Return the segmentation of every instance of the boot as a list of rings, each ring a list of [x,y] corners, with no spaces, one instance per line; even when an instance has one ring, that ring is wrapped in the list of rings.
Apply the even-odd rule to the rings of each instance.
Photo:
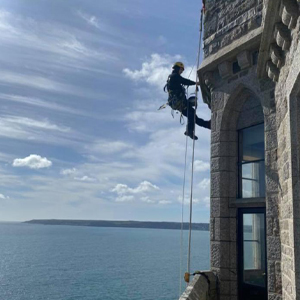
[[[193,133],[188,133],[190,132],[185,131],[184,135],[185,133],[185,135],[190,137],[191,139],[198,140],[198,137],[196,136],[197,135],[193,136]]]
[[[210,120],[208,121],[207,122],[207,129],[211,129],[211,120]]]
[[[196,119],[196,123],[197,125],[202,127],[204,128],[211,129],[211,120],[207,121],[206,121],[202,119],[197,117]]]

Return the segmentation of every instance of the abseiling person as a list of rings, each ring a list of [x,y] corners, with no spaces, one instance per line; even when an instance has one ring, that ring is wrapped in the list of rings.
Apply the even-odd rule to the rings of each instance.
[[[171,108],[180,112],[188,119],[185,133],[183,133],[193,139],[193,138],[197,141],[198,137],[194,135],[194,131],[195,127],[194,122],[194,117],[195,111],[193,107],[193,103],[187,100],[184,86],[191,86],[196,84],[196,82],[185,78],[181,76],[184,70],[184,64],[181,62],[175,62],[172,68],[173,70],[171,74],[169,75],[166,86],[169,94],[168,103]],[[211,128],[211,121],[206,121],[200,118],[196,114],[195,119],[195,123],[199,126],[209,129]],[[194,105],[198,105],[195,102]]]

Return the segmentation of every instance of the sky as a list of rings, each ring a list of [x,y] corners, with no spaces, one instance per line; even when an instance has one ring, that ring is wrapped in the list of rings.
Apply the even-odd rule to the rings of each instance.
[[[58,1],[48,0],[2,0],[0,4],[0,128],[0,221],[23,221],[33,219],[89,219],[102,220],[181,221],[182,207],[184,211],[184,221],[188,221],[192,157],[192,140],[184,137],[185,125],[180,124],[178,113],[172,117],[170,106],[158,112],[158,107],[167,101],[167,94],[162,91],[174,61],[183,61],[186,67],[182,75],[195,81],[199,34],[200,0],[166,0],[162,1],[128,0],[117,1],[71,0]],[[209,222],[210,164],[210,131],[197,126],[196,135],[200,138],[195,144],[195,154],[193,196],[193,222]],[[197,113],[199,117],[210,120],[210,111],[200,98]],[[186,142],[188,142],[185,193],[183,198],[183,188]]]

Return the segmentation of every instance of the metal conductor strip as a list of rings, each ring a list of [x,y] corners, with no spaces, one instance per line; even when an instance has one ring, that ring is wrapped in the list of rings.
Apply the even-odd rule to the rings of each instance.
[[[193,184],[194,164],[194,157],[195,141],[194,136],[195,138],[195,133],[196,113],[197,108],[198,92],[197,85],[196,83],[195,94],[195,100],[196,106],[195,104],[194,122],[193,143],[192,163],[191,180],[190,204],[190,212],[189,227],[189,231],[188,252],[188,256],[187,273],[190,274],[190,267],[191,247],[191,240],[192,220],[192,210],[193,190]],[[203,12],[203,8],[201,9],[200,20],[200,27],[199,32],[200,30],[199,43],[197,59],[196,82],[197,82],[197,72],[199,68],[200,56],[201,47],[202,41],[202,30]]]

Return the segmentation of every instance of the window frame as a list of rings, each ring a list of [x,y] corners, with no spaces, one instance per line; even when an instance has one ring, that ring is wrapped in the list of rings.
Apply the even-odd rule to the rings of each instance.
[[[246,164],[255,163],[265,162],[265,149],[264,150],[264,158],[262,159],[255,160],[251,161],[248,161],[243,163],[243,151],[240,150],[243,149],[243,138],[242,131],[254,127],[265,124],[263,122],[256,124],[255,124],[248,127],[242,128],[238,130],[238,151],[237,172],[237,202],[244,203],[247,201],[252,202],[265,202],[265,193],[263,196],[257,197],[243,197],[242,190],[243,188],[242,179],[251,180],[250,178],[243,178],[242,175],[242,166]],[[264,175],[265,177],[265,173],[264,171]],[[265,186],[265,190],[266,192],[266,188]],[[264,139],[265,141],[265,136]]]

